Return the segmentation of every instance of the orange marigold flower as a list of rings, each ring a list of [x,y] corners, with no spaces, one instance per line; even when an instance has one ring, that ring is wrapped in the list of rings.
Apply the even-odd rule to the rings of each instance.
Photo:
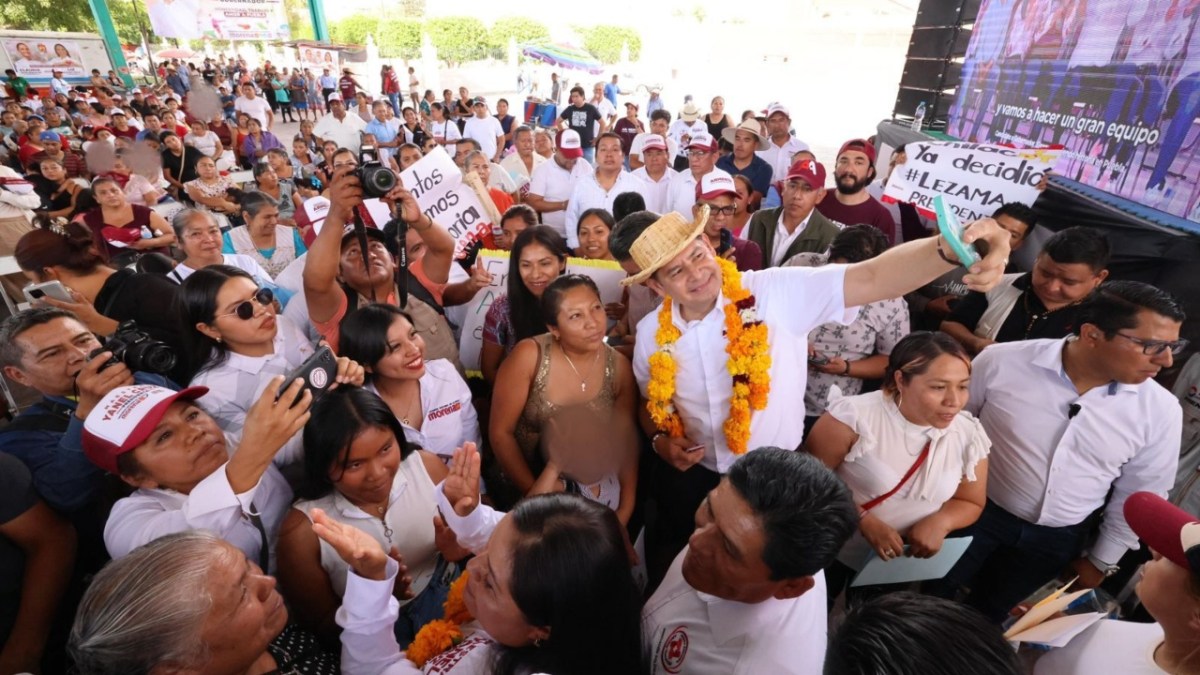
[[[419,630],[405,654],[408,659],[418,667],[423,667],[428,660],[450,649],[462,641],[463,635],[458,625],[448,620],[441,619],[431,621]]]

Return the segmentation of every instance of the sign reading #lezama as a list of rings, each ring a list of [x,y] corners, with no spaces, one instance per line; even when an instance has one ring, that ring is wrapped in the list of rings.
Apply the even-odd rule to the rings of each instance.
[[[941,195],[963,224],[989,216],[1000,206],[1009,202],[1033,203],[1037,196],[1037,186],[1059,159],[1060,150],[1048,148],[1038,148],[1023,150],[998,145],[957,142],[931,142],[912,142],[906,145],[906,162],[894,167],[883,194],[884,202],[911,202],[922,215],[936,220],[933,203],[935,197]]]

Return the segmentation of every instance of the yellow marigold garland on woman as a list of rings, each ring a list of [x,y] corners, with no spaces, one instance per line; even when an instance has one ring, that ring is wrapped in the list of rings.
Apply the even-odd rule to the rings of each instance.
[[[747,449],[751,412],[765,408],[770,388],[770,363],[767,326],[758,319],[755,297],[742,285],[741,275],[734,262],[721,258],[716,258],[722,273],[722,293],[727,301],[723,309],[726,341],[727,368],[734,382],[729,415],[723,426],[727,446],[735,454],[743,454]],[[650,379],[647,388],[648,399],[647,406],[652,419],[659,430],[676,437],[685,435],[683,424],[673,404],[677,365],[673,356],[674,346],[681,334],[672,321],[672,301],[666,297],[659,312],[656,342],[660,349],[649,357]]]
[[[469,575],[465,572],[450,585],[447,598],[443,605],[444,618],[429,622],[419,630],[405,653],[406,658],[418,667],[422,667],[431,659],[461,643],[464,637],[460,625],[474,620],[463,600],[463,593]]]

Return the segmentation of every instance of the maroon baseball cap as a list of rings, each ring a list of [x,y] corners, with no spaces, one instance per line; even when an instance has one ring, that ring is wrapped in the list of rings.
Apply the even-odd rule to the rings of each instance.
[[[843,144],[837,155],[840,158],[846,151],[855,151],[860,152],[866,155],[870,164],[874,164],[876,160],[876,151],[873,145],[865,139],[852,139]]]
[[[819,190],[825,188],[826,174],[826,170],[820,163],[814,160],[805,158],[794,162],[789,169],[784,182],[788,182],[799,179],[805,181],[813,190]]]
[[[1148,492],[1136,492],[1128,497],[1123,506],[1124,516],[1130,527],[1146,545],[1164,557],[1187,570],[1194,576],[1200,576],[1200,520],[1155,494]]]
[[[578,158],[583,156],[583,152],[581,140],[579,133],[571,129],[566,129],[558,132],[556,139],[556,147],[563,156],[569,158]]]
[[[82,434],[83,453],[95,464],[109,473],[118,474],[117,457],[136,448],[146,440],[165,414],[170,405],[177,400],[194,401],[208,392],[208,387],[190,387],[177,392],[163,387],[152,385],[130,385],[116,388],[104,396],[86,417]]]

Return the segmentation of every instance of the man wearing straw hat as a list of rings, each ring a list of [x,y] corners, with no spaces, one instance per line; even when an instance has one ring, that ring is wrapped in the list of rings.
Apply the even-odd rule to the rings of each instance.
[[[757,155],[756,151],[766,151],[770,144],[762,132],[761,126],[756,119],[746,119],[736,127],[726,127],[721,134],[723,139],[732,145],[734,152],[719,159],[716,166],[732,175],[744,175],[750,182],[757,196],[752,196],[751,201],[757,203],[768,193],[773,175],[773,168],[768,162]]]
[[[854,319],[858,305],[901,296],[943,274],[959,263],[941,236],[904,244],[866,262],[817,268],[783,268],[741,273],[732,263],[718,258],[703,231],[710,212],[702,206],[691,223],[677,212],[660,216],[646,211],[622,219],[610,236],[610,250],[630,275],[623,285],[643,283],[664,299],[662,307],[639,322],[633,360],[634,372],[646,403],[641,412],[641,424],[663,462],[653,468],[655,491],[661,495],[657,531],[648,532],[646,554],[653,580],[686,542],[697,506],[738,456],[753,447],[799,448],[803,435],[802,410],[806,379],[807,334],[815,326],[833,321],[848,323]],[[991,218],[970,223],[963,240],[986,242],[989,252],[963,279],[973,289],[988,290],[1000,280],[1009,252],[1009,235]]]

